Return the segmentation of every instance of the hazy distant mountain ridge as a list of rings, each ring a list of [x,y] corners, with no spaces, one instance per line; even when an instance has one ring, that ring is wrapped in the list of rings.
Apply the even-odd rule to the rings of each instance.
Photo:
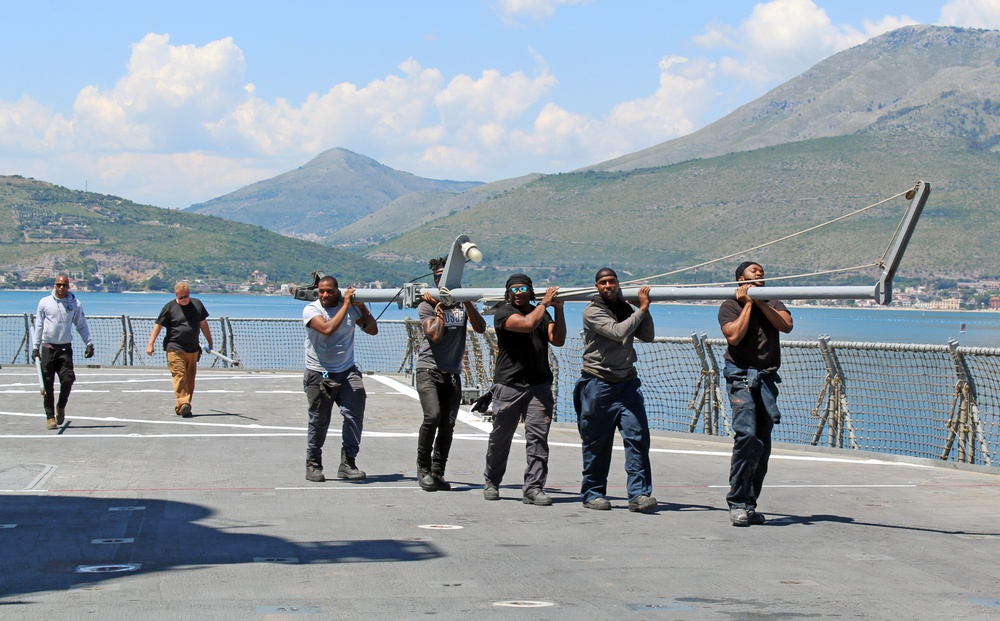
[[[382,208],[335,232],[326,238],[326,242],[335,245],[353,245],[381,242],[417,228],[435,219],[455,214],[490,198],[494,198],[542,176],[538,173],[481,185],[458,194],[430,193],[415,192],[396,199]]]
[[[887,33],[826,59],[800,75],[698,132],[590,167],[583,170],[629,170],[669,165],[677,162],[763,148],[794,141],[855,134],[914,131],[961,137],[995,150],[1000,129],[1000,79],[997,72],[1000,61],[1000,31],[928,26],[909,26]]]
[[[317,241],[407,194],[434,192],[450,195],[460,193],[481,183],[426,179],[385,166],[372,159],[341,148],[335,148],[324,152],[300,168],[250,185],[218,198],[189,207],[187,211],[253,224],[287,235],[307,238]]]

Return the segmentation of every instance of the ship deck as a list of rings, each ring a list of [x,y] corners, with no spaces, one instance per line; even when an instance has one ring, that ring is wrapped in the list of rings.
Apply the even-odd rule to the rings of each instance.
[[[613,511],[588,511],[578,497],[582,456],[573,424],[553,425],[547,491],[556,501],[549,508],[522,504],[523,443],[516,437],[500,502],[485,502],[481,490],[488,424],[465,412],[458,425],[447,475],[454,490],[425,493],[416,484],[414,458],[420,406],[406,376],[366,375],[369,398],[359,466],[369,474],[365,482],[308,483],[304,478],[306,405],[299,372],[199,371],[192,419],[176,417],[167,370],[80,368],[63,427],[47,431],[33,368],[6,366],[0,377],[0,619],[300,619],[557,619],[997,619],[1000,614],[1000,481],[996,473],[921,461],[776,445],[760,506],[769,522],[744,529],[731,527],[725,502],[731,442],[722,438],[654,432],[651,456],[658,509],[648,515],[628,512],[620,440],[608,484]],[[340,425],[334,421],[327,446],[327,474],[334,473]]]

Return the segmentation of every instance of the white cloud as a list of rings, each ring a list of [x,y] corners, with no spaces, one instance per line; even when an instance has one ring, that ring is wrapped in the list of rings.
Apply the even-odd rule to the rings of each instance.
[[[149,34],[134,46],[126,75],[109,90],[103,91],[93,86],[85,88],[78,94],[74,109],[74,134],[91,148],[137,149],[143,151],[167,150],[207,142],[206,125],[229,113],[247,94],[241,82],[245,69],[243,53],[229,37],[199,47],[191,45],[171,46],[168,35]]]
[[[395,72],[364,84],[340,83],[310,95],[298,106],[282,98],[264,100],[244,78],[246,67],[242,50],[229,37],[201,45],[172,45],[167,34],[150,34],[134,45],[125,74],[111,88],[87,87],[79,91],[71,118],[65,118],[30,98],[0,103],[0,172],[23,172],[30,161],[30,175],[79,188],[86,179],[92,189],[164,206],[184,207],[292,169],[325,150],[342,146],[413,174],[436,178],[493,180],[531,172],[558,172],[592,164],[690,133],[712,119],[706,117],[722,91],[721,80],[735,81],[755,93],[792,77],[827,56],[883,32],[913,22],[905,16],[890,16],[856,25],[837,25],[810,0],[774,0],[756,5],[745,20],[733,26],[716,21],[692,41],[706,49],[704,57],[682,57],[665,50],[658,67],[648,67],[649,94],[613,106],[606,114],[591,116],[574,111],[571,104],[551,100],[559,81],[539,56],[537,74],[486,68],[477,75],[446,75],[409,58]],[[505,15],[544,18],[572,0],[501,0],[497,6]],[[942,20],[990,19],[1000,3],[953,0],[942,11]]]
[[[877,21],[866,21],[858,28],[851,25],[835,25],[823,9],[816,6],[812,0],[774,0],[755,5],[750,16],[737,27],[712,24],[704,34],[694,38],[694,42],[707,48],[730,48],[734,53],[719,59],[719,73],[753,84],[773,84],[777,81],[789,79],[826,57],[893,29],[916,22],[906,16],[887,16]]]
[[[942,7],[939,25],[993,29],[1000,28],[1000,0],[951,0]]]
[[[518,156],[513,130],[530,124],[557,80],[545,70],[532,77],[517,71],[506,74],[486,69],[480,76],[456,75],[447,80],[437,69],[423,67],[411,58],[400,64],[398,72],[362,85],[341,82],[295,106],[284,99],[266,100],[257,96],[255,85],[242,83],[245,67],[243,53],[228,37],[202,46],[171,45],[167,35],[150,34],[134,45],[126,73],[110,88],[84,87],[77,95],[73,116],[67,120],[28,98],[12,103],[0,102],[0,166],[21,173],[26,152],[42,155],[31,163],[32,174],[77,188],[86,179],[93,188],[116,188],[114,192],[141,202],[180,207],[212,198],[251,182],[289,170],[329,148],[343,146],[418,175],[458,178],[496,178],[496,171]],[[71,169],[72,180],[53,172]]]
[[[499,12],[508,23],[513,22],[524,15],[538,21],[544,20],[553,16],[558,6],[588,3],[591,0],[498,0],[496,5]]]
[[[58,143],[61,136],[69,135],[70,125],[61,115],[53,114],[49,109],[30,97],[23,97],[15,102],[7,102],[0,100],[0,153],[45,153]]]
[[[537,116],[530,131],[516,131],[512,133],[512,146],[515,151],[539,158],[550,166],[545,172],[574,168],[610,159],[693,131],[709,101],[716,95],[710,83],[715,71],[714,64],[704,60],[691,61],[684,57],[666,56],[660,62],[659,86],[652,95],[616,105],[604,119],[596,119],[572,112],[552,103],[546,105]]]

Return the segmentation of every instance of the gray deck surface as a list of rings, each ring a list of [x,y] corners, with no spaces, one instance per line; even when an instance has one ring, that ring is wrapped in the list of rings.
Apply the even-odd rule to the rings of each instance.
[[[420,408],[404,377],[365,376],[369,401],[359,465],[370,477],[362,483],[304,481],[305,403],[300,374],[200,371],[191,420],[176,417],[167,370],[79,369],[64,428],[47,432],[33,368],[4,367],[0,380],[0,619],[625,619],[677,620],[864,619],[1000,619],[1000,477],[991,473],[777,447],[759,507],[771,520],[763,526],[732,528],[725,505],[730,443],[722,439],[654,433],[652,459],[658,511],[646,515],[627,512],[622,453],[616,450],[610,482],[612,512],[583,509],[578,494],[581,460],[575,426],[562,424],[553,427],[548,491],[556,501],[550,508],[522,505],[523,444],[514,444],[500,503],[484,501],[481,490],[486,442],[485,426],[459,422],[448,472],[454,491],[427,493],[416,486],[414,459]],[[331,426],[326,473],[335,472],[340,423]]]

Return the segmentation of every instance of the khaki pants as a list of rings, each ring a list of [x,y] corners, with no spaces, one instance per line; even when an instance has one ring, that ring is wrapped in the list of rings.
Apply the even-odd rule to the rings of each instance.
[[[168,350],[166,354],[168,367],[172,375],[173,386],[176,396],[175,412],[179,413],[181,406],[185,404],[190,405],[194,389],[199,353],[178,352]]]

